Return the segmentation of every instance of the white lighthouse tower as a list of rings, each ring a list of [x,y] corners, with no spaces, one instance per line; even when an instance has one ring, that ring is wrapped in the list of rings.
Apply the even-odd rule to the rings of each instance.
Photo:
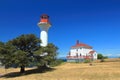
[[[40,36],[41,41],[42,41],[40,45],[43,47],[46,47],[48,43],[48,31],[51,26],[50,22],[49,21],[49,16],[45,14],[41,15],[41,18],[39,23],[38,24],[39,28],[41,29]]]

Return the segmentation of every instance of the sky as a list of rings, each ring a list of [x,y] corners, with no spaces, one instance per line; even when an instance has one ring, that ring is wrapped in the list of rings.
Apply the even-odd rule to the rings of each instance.
[[[40,15],[44,14],[48,14],[50,17],[50,21],[52,24],[51,28],[50,28],[48,33],[49,39],[49,43],[53,43],[54,44],[59,48],[58,53],[59,51],[59,57],[66,57],[71,47],[72,46],[76,44],[76,40],[78,40],[83,43],[87,44],[93,47],[94,50],[105,55],[106,56],[120,56],[120,0],[0,0],[0,41],[5,42],[6,42],[21,35],[22,34],[27,34],[34,33],[38,38],[40,34],[40,30],[37,24],[40,19]]]

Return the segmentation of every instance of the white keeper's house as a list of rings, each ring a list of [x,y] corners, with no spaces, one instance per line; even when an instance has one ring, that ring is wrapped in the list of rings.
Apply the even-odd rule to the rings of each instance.
[[[79,43],[79,42],[77,39],[76,45],[72,46],[67,56],[67,62],[82,62],[87,59],[94,60],[98,59],[97,58],[97,52],[95,50],[94,51],[92,47],[88,45],[83,43]]]

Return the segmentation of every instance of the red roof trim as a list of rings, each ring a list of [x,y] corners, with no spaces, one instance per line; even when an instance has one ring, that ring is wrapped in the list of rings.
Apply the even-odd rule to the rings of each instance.
[[[90,49],[92,49],[92,47],[86,44],[80,43],[79,44],[75,44],[77,45],[70,47],[73,48],[77,48],[82,47]]]
[[[76,43],[76,45],[71,47],[72,48],[79,48],[80,47],[85,48],[92,49],[92,47],[88,45],[83,43],[79,43],[79,40],[77,40]]]
[[[94,54],[96,52],[94,51],[90,51],[89,54]]]

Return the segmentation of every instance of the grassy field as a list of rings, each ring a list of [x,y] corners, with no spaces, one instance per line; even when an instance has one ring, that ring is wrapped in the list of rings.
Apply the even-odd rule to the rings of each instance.
[[[28,68],[26,69],[26,73],[23,75],[19,75],[19,69],[13,69],[13,68],[5,70],[6,69],[0,68],[0,75],[2,75],[6,74],[10,76],[5,76],[0,78],[0,80],[120,80],[120,59],[109,59],[111,60],[106,60],[106,62],[103,62],[95,61],[91,67],[89,64],[90,63],[64,63],[59,66],[55,67],[52,69],[46,72],[41,72],[35,69]]]

